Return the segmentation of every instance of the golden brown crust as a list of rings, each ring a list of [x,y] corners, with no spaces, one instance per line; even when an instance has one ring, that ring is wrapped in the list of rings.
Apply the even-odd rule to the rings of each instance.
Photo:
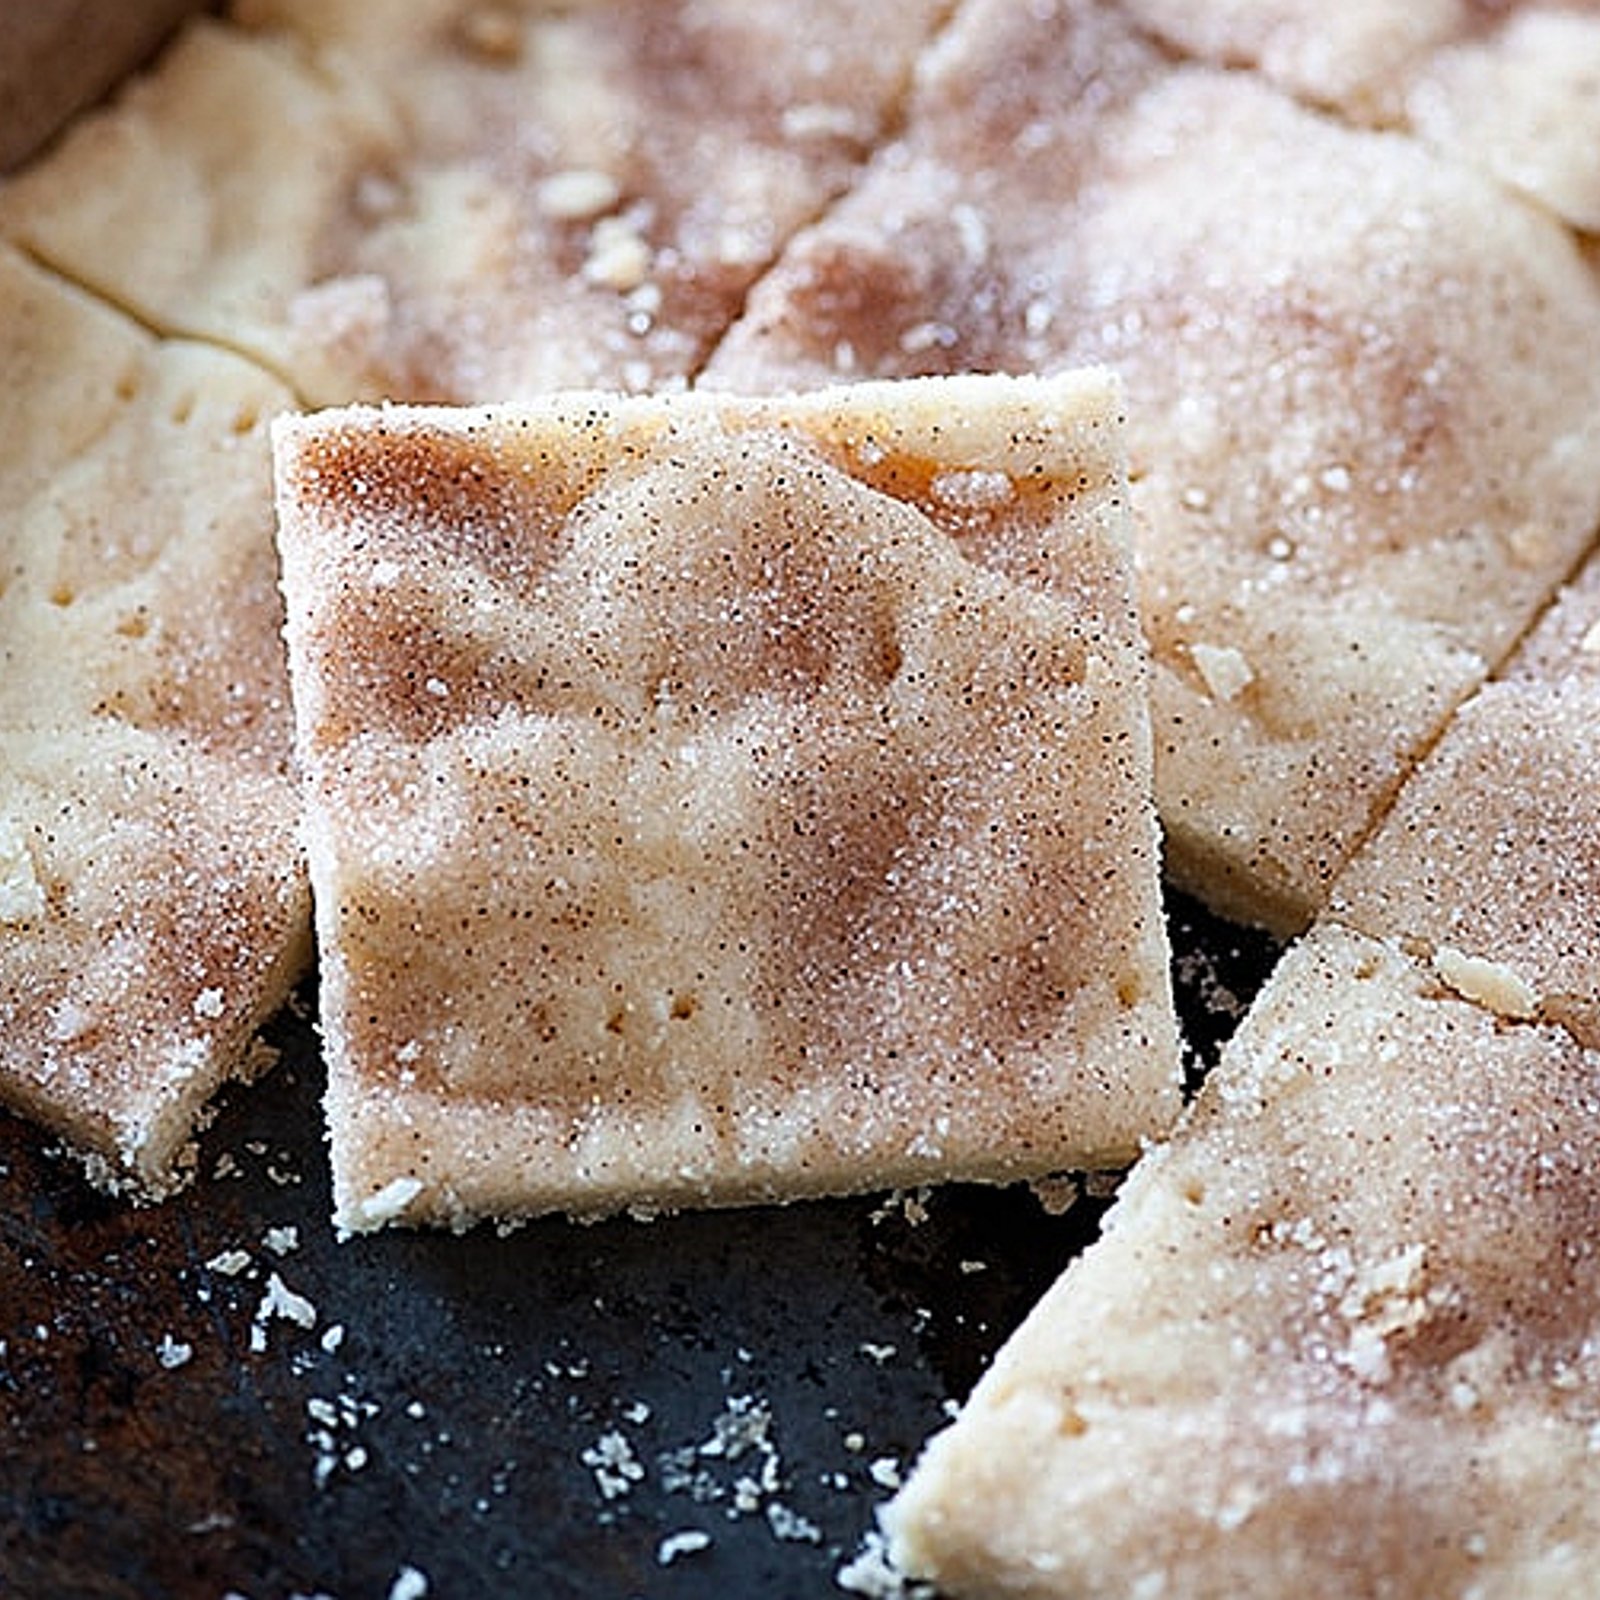
[[[456,414],[400,409],[285,424],[280,433],[280,520],[319,920],[339,1221],[428,1220],[782,1198],[940,1177],[1005,1177],[1122,1159],[1175,1109],[1176,1048],[1157,883],[1142,662],[1116,527],[1122,483],[1105,380],[970,380],[763,402],[563,396],[537,406]]]

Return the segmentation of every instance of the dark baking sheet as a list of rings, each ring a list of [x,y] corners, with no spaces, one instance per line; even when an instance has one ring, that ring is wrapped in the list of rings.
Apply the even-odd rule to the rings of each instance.
[[[932,1192],[589,1225],[550,1220],[501,1236],[486,1228],[463,1237],[392,1233],[341,1243],[333,1237],[318,1104],[321,1079],[309,988],[272,1032],[284,1059],[269,1079],[231,1095],[204,1141],[200,1181],[167,1206],[135,1211],[95,1193],[30,1125],[0,1118],[0,1597],[335,1597],[546,1596],[839,1595],[838,1572],[861,1553],[876,1506],[1044,1287],[1093,1236],[1106,1202],[1097,1192],[1053,1216],[1030,1190],[954,1186]],[[1170,898],[1178,992],[1198,1072],[1270,965],[1274,946]],[[274,1272],[292,1299],[278,1301],[313,1326],[262,1309]],[[248,1253],[242,1271],[221,1270],[228,1252]]]

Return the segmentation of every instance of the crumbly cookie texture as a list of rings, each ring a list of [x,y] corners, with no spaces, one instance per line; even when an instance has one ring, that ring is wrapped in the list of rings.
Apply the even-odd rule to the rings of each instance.
[[[1558,1027],[1512,1024],[1456,994],[1396,947],[1332,925],[1319,928],[1287,956],[1171,1143],[1146,1156],[1126,1183],[1098,1245],[1070,1269],[1011,1340],[950,1429],[936,1438],[888,1516],[900,1563],[957,1597],[1296,1594],[1559,1596],[1582,1590],[1600,1547],[1600,1356],[1600,1190],[1592,1160],[1600,1116],[1593,1090],[1600,1058]]]
[[[1374,127],[1404,127],[1451,158],[1471,161],[1587,232],[1600,229],[1600,167],[1592,155],[1600,140],[1600,16],[1593,7],[1527,0],[1487,8],[1459,0],[1395,6],[1390,0],[1357,0],[1333,10],[1310,0],[1122,0],[1129,15],[1180,49],[1225,66],[1248,65],[1307,100]]]
[[[1414,762],[1576,563],[1600,515],[1600,294],[1568,231],[1469,167],[1437,158],[1416,139],[1339,126],[1244,74],[1174,64],[1114,9],[1067,4],[1026,8],[975,0],[922,58],[902,137],[881,151],[850,195],[788,247],[710,363],[706,383],[739,388],[968,369],[1045,371],[1090,360],[1115,364],[1127,381],[1140,603],[1153,654],[1158,797],[1173,875],[1220,910],[1288,933],[1305,925]]]
[[[794,6],[740,1],[612,0],[583,5],[440,0],[355,6],[250,0],[228,22],[200,21],[159,65],[0,196],[0,231],[155,324],[245,349],[318,405],[370,398],[471,402],[508,399],[573,385],[655,390],[684,382],[790,233],[843,190],[895,114],[914,56],[937,20],[941,0],[911,0],[873,15],[871,49],[861,49],[861,10],[846,0]]]
[[[952,1177],[998,1179],[1125,1161],[1177,1112],[1177,1052],[1152,805],[1145,659],[1129,592],[1117,391],[1102,374],[1047,381],[980,378],[887,385],[776,400],[575,394],[510,408],[358,410],[284,421],[277,432],[280,530],[320,948],[337,1218],[342,1227],[756,1201]]]
[[[281,1005],[308,960],[310,907],[296,831],[290,719],[271,525],[268,419],[289,397],[261,373],[221,353],[162,342],[0,249],[0,634],[7,668],[0,676],[0,1098],[68,1136],[101,1181],[157,1196],[179,1183],[190,1137],[219,1081],[255,1070],[254,1028]]]

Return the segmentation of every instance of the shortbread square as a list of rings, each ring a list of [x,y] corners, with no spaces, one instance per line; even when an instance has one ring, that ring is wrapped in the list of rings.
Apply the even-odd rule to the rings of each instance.
[[[298,787],[290,771],[292,733],[272,525],[268,421],[290,398],[271,378],[223,353],[159,340],[0,247],[0,648],[0,1098],[67,1136],[101,1182],[146,1196],[166,1194],[183,1179],[195,1129],[218,1083],[262,1066],[254,1029],[282,1004],[310,960],[310,901],[297,834]]]
[[[888,385],[778,400],[571,394],[507,408],[353,410],[282,421],[277,434],[281,551],[321,963],[337,1222],[344,1228],[771,1200],[956,1177],[991,1181],[1125,1161],[1177,1112],[1177,1051],[1153,819],[1145,662],[1129,593],[1116,388],[1102,373],[1045,381],[981,378]]]
[[[1600,1251],[1600,1183],[1591,1154],[1600,1138],[1600,1058],[1558,1027],[1512,1024],[1453,994],[1397,947],[1326,925],[1287,955],[1171,1142],[1145,1158],[1127,1181],[1096,1245],[1067,1271],[1004,1349],[951,1428],[935,1439],[888,1515],[900,1561],[953,1596],[1291,1595],[1557,1595],[1584,1592],[1600,1551]]]

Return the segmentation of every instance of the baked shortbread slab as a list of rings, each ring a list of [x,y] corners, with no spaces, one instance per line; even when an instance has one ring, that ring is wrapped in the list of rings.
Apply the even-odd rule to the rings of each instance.
[[[296,832],[298,789],[289,771],[292,737],[272,530],[268,418],[289,401],[280,386],[227,354],[159,341],[0,248],[0,632],[6,667],[0,678],[0,1099],[63,1133],[102,1182],[157,1196],[180,1182],[191,1135],[219,1081],[259,1067],[254,1028],[283,1002],[309,959],[310,904]]]
[[[358,409],[282,421],[277,436],[281,552],[320,953],[337,1223],[345,1228],[771,1200],[945,1178],[1000,1179],[1123,1162],[1176,1115],[1177,1050],[1153,818],[1145,661],[1129,594],[1117,391],[1102,374],[1043,381],[973,378],[768,400],[575,394],[509,409]]]
[[[1067,1271],[1004,1349],[951,1428],[935,1439],[888,1515],[900,1561],[953,1596],[1273,1595],[1564,1596],[1586,1589],[1600,1545],[1600,1183],[1591,1154],[1600,1135],[1599,1058],[1558,1027],[1511,1024],[1452,994],[1394,946],[1323,926],[1287,956],[1171,1142],[1146,1156],[1127,1181],[1099,1243]]]
[[[1580,557],[1600,516],[1600,295],[1568,232],[1472,171],[1439,159],[1413,139],[1339,127],[1243,74],[1174,66],[1115,12],[1082,4],[1025,8],[976,0],[921,60],[904,137],[884,150],[849,196],[791,244],[709,364],[705,383],[742,389],[965,369],[1046,371],[1087,361],[1114,364],[1127,381],[1141,614],[1153,649],[1158,799],[1173,877],[1221,911],[1286,932],[1302,927],[1456,704],[1486,677]]]
[[[1592,560],[1496,680],[1460,709],[1438,745],[1409,781],[1380,830],[1354,858],[1336,886],[1327,913],[1373,935],[1401,942],[1458,991],[1511,1017],[1561,1022],[1590,1048],[1600,1048],[1600,739],[1600,561]]]
[[[735,0],[608,0],[582,5],[446,0],[353,5],[260,0],[236,8],[240,22],[203,21],[107,111],[86,119],[0,198],[0,230],[43,260],[159,326],[245,349],[318,405],[368,398],[474,402],[582,385],[642,389],[680,384],[740,308],[746,290],[791,233],[844,188],[897,110],[914,54],[934,24],[942,0],[910,0],[873,17],[872,49],[862,51],[860,8],[844,0],[795,7]]]
[[[1173,45],[1227,67],[1250,66],[1296,94],[1366,125],[1408,129],[1452,158],[1469,160],[1588,232],[1600,231],[1600,165],[1593,157],[1600,140],[1600,15],[1592,6],[1522,0],[1486,7],[1459,0],[1397,6],[1390,0],[1358,0],[1335,8],[1303,0],[1121,0],[1129,15]]]

